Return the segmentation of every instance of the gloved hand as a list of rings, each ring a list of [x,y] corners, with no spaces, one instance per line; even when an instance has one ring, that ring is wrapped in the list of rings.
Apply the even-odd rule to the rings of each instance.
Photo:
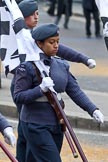
[[[95,110],[93,113],[93,117],[96,121],[100,123],[104,123],[104,117],[100,110]]]
[[[91,59],[88,59],[87,62],[88,67],[91,69],[95,67],[96,65],[96,64],[95,60]]]
[[[49,88],[54,86],[53,80],[49,77],[45,77],[42,79],[42,83],[39,85],[43,92],[47,92]]]
[[[5,128],[3,132],[4,136],[5,142],[13,147],[15,146],[16,142],[16,138],[13,132],[13,131],[12,127],[9,127]]]

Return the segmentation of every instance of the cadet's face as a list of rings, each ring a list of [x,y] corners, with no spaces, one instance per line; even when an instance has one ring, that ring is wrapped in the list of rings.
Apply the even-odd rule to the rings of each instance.
[[[57,54],[59,43],[59,36],[53,36],[55,37],[51,37],[47,39],[43,42],[40,42],[39,40],[38,44],[39,46],[46,55],[51,56],[55,56]]]
[[[32,29],[32,28],[36,27],[36,26],[38,22],[39,17],[38,10],[36,10],[33,14],[25,18],[25,22],[28,27],[28,28]]]

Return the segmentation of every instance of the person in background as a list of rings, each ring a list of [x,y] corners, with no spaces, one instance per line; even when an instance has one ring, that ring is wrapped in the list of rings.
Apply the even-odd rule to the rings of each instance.
[[[85,17],[86,22],[85,27],[87,37],[90,38],[92,34],[91,30],[91,26],[92,16],[93,14],[93,19],[95,23],[94,22],[95,28],[95,34],[96,38],[101,38],[100,29],[100,21],[99,12],[95,2],[95,0],[83,0],[82,3],[83,8],[83,12]]]
[[[55,16],[55,9],[57,1],[58,0],[50,0],[50,5],[47,12],[50,16]]]
[[[64,24],[64,28],[67,29],[68,29],[69,19],[71,15],[72,17],[72,6],[73,0],[58,0],[57,3],[57,15],[55,20],[55,24],[58,25],[60,21],[60,18],[61,20],[63,13],[65,17]]]
[[[13,147],[15,146],[16,142],[16,138],[13,132],[13,129],[4,116],[0,113],[0,131],[4,137],[5,142]]]
[[[49,88],[53,87],[59,97],[59,101],[61,104],[62,100],[60,96],[61,93],[66,92],[69,97],[81,108],[89,113],[90,116],[94,118],[97,122],[102,123],[104,122],[104,116],[94,103],[90,101],[86,94],[81,90],[75,78],[69,71],[69,65],[63,60],[55,57],[58,50],[60,37],[59,36],[59,29],[57,25],[53,24],[44,24],[34,29],[32,35],[36,43],[40,49],[40,61],[43,69],[47,69],[48,76],[42,78],[42,81],[39,81],[39,77],[36,72],[36,68],[32,61],[24,62],[18,67],[16,71],[15,78],[14,97],[15,103],[23,104],[23,108],[21,110],[20,120],[24,135],[29,144],[32,153],[34,157],[34,162],[41,161],[61,162],[60,154],[62,146],[63,140],[63,134],[60,123],[53,108],[50,103],[47,99],[45,95]],[[30,162],[28,158],[26,162]]]
[[[108,0],[100,1],[102,0],[95,0],[95,2],[98,8],[100,17],[102,24],[102,33],[104,34],[102,34],[104,39],[107,50],[108,50]]]
[[[21,11],[24,17],[24,18],[27,28],[31,30],[32,33],[33,27],[34,29],[37,25],[39,16],[38,9],[38,5],[36,1],[34,0],[23,0],[19,3],[18,4],[19,8]],[[92,59],[84,54],[83,54],[72,49],[68,47],[63,45],[64,44],[60,44],[59,47],[57,55],[60,57],[61,57],[68,60],[68,61],[79,62],[77,63],[82,63],[89,67],[90,69],[95,67],[96,65],[96,64],[95,60]],[[27,144],[23,134],[20,122],[20,118],[19,118],[18,127],[18,134],[17,143],[16,154],[16,158],[17,158],[19,162],[24,162],[26,158],[26,151],[27,152],[29,152],[29,146],[27,150]],[[20,104],[16,103],[17,109],[19,113],[19,117],[20,115],[20,113],[22,106],[22,104]],[[13,97],[14,85],[14,76],[11,85],[11,93]],[[30,162],[34,161],[32,160],[34,159],[30,159]],[[30,154],[28,153],[27,153],[28,156]],[[30,155],[29,157],[31,157],[31,152]]]
[[[21,2],[23,0],[16,0],[17,4]]]

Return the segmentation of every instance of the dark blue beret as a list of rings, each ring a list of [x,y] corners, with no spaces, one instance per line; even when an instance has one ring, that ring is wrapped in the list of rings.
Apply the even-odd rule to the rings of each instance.
[[[34,29],[32,33],[32,38],[33,36],[34,40],[39,41],[44,40],[50,37],[52,37],[58,35],[59,35],[59,27],[57,25],[53,24],[46,24],[39,26]]]
[[[24,0],[22,1],[18,4],[18,5],[24,17],[25,18],[31,15],[37,10],[38,10],[38,5],[36,1],[37,0]]]

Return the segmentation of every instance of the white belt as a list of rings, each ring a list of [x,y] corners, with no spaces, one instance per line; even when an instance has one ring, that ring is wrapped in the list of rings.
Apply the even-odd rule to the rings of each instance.
[[[36,99],[35,101],[38,102],[49,102],[46,96],[42,96],[42,97]],[[62,99],[61,96],[61,94],[59,93],[57,93],[57,97],[59,101]]]

